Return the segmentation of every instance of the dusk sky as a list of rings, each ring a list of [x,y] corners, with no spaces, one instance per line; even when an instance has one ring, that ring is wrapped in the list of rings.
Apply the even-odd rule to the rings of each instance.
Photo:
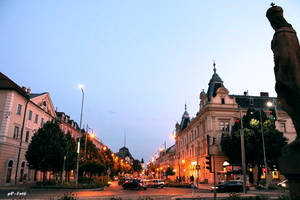
[[[85,97],[83,119],[83,125],[87,124],[95,131],[98,138],[116,153],[124,144],[124,134],[126,130],[127,146],[135,158],[148,161],[164,142],[169,146],[174,143],[170,137],[175,128],[175,122],[180,122],[185,102],[191,118],[199,111],[199,95],[203,88],[207,92],[209,81],[213,73],[213,60],[215,60],[217,72],[224,82],[224,86],[229,90],[230,94],[241,94],[248,89],[249,95],[257,95],[261,92],[268,92],[272,96],[277,96],[274,89],[275,81],[273,70],[273,54],[270,47],[274,32],[265,16],[266,11],[270,6],[271,1],[254,0],[248,1],[232,1],[166,0],[162,1],[122,0],[72,0],[68,1],[58,0],[14,0],[0,0],[0,71],[21,86],[30,87],[33,93],[49,92],[54,106],[58,110],[67,114],[79,124],[81,103],[81,92],[77,87],[79,83],[84,84]],[[283,7],[285,18],[300,35],[300,0],[295,0],[273,1]]]

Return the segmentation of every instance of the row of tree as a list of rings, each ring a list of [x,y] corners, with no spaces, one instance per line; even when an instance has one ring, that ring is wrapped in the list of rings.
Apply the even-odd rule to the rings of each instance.
[[[282,148],[287,144],[287,138],[284,137],[282,132],[278,131],[275,126],[275,119],[269,119],[266,114],[262,111],[252,109],[248,109],[246,115],[241,119],[236,121],[236,122],[232,128],[231,134],[223,134],[221,142],[222,150],[229,158],[230,163],[234,165],[241,165],[241,139],[240,134],[241,124],[240,120],[242,120],[245,139],[245,149],[246,165],[250,168],[258,168],[257,179],[257,185],[260,180],[264,166],[264,157],[262,145],[262,138],[261,123],[260,118],[262,119],[263,131],[264,136],[265,150],[267,161],[268,167],[271,169],[280,167],[279,166],[278,160],[281,155]],[[249,172],[248,171],[250,180],[253,184],[253,173]]]
[[[72,137],[70,133],[64,134],[61,130],[57,121],[48,121],[34,134],[25,155],[30,168],[43,172],[43,181],[46,181],[47,177],[46,176],[47,172],[51,172],[60,180],[70,181],[70,172],[76,169],[77,153],[77,141]],[[112,176],[122,173],[133,173],[134,170],[138,172],[142,170],[141,164],[138,160],[134,160],[133,164],[126,162],[114,155],[112,151],[107,147],[99,149],[95,146],[92,140],[84,134],[81,138],[80,147],[79,178],[80,181],[82,177],[88,177],[90,182],[93,176],[102,175],[106,175],[108,174]],[[66,176],[62,177],[64,170]]]

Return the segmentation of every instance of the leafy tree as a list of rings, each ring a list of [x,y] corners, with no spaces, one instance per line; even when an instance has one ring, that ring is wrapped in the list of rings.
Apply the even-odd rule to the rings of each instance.
[[[43,181],[47,180],[46,179],[46,171],[60,172],[62,169],[64,156],[66,152],[65,148],[66,142],[64,135],[59,126],[57,122],[52,122],[48,121],[42,126],[32,138],[31,142],[26,152],[25,156],[28,162],[30,168],[42,171],[44,175],[43,177]]]
[[[132,169],[134,172],[139,172],[143,169],[142,168],[141,164],[139,160],[133,160]]]
[[[104,166],[97,160],[88,160],[84,162],[83,162],[80,168],[81,168],[80,170],[87,173],[89,178],[89,183],[91,183],[91,180],[93,176],[97,174],[97,175],[101,175],[104,171]]]
[[[260,180],[262,169],[264,165],[264,161],[262,143],[262,135],[261,128],[260,115],[259,111],[252,109],[248,109],[247,114],[242,118],[244,129],[245,143],[245,147],[246,165],[253,167],[258,167],[258,181]],[[281,151],[283,147],[287,144],[287,140],[282,133],[276,130],[274,123],[267,118],[265,113],[262,111],[263,130],[264,134],[265,150],[267,159],[267,163],[269,167],[278,166],[278,159],[281,155]],[[235,123],[233,127],[230,135],[222,135],[221,145],[224,153],[228,156],[231,163],[234,164],[241,164],[241,154],[240,127],[240,123]]]
[[[169,177],[167,176],[171,176],[175,175],[175,172],[172,170],[175,170],[171,167],[168,167],[166,171],[166,176]]]
[[[65,163],[66,177],[66,181],[69,181],[70,171],[75,169],[76,167],[77,155],[76,146],[77,148],[75,139],[71,136],[70,132],[69,132],[65,135],[66,143],[65,149],[66,151],[66,155],[65,153],[66,158]]]

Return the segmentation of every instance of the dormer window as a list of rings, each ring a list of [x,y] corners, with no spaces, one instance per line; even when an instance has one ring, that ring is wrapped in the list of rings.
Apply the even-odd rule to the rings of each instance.
[[[221,98],[221,104],[225,104],[225,98]]]

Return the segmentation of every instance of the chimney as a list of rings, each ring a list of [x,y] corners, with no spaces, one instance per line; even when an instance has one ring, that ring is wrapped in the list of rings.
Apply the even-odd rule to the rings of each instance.
[[[260,92],[260,96],[263,97],[269,97],[269,96],[268,92]]]
[[[27,89],[27,93],[29,96],[31,92],[31,88],[29,86]]]

